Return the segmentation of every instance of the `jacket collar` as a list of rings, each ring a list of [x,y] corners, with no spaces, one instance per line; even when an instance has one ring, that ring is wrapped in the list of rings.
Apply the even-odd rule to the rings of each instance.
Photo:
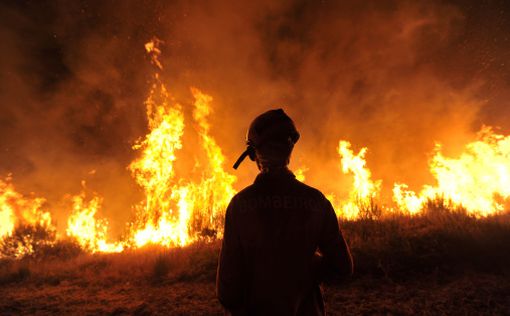
[[[267,182],[265,181],[277,182],[295,179],[295,176],[287,167],[275,170],[271,170],[259,173],[256,178],[254,182],[255,184],[260,183]]]

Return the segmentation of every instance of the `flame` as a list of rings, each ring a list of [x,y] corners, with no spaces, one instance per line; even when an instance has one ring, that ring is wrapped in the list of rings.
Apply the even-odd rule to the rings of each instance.
[[[16,191],[14,186],[12,183],[12,179],[9,175],[5,180],[0,180],[0,238],[1,238],[11,235],[16,227],[21,224],[26,225],[39,225],[45,227],[51,227],[51,214],[47,211],[43,211],[43,204],[47,201],[43,198],[36,197],[32,198],[25,197]]]
[[[96,220],[95,216],[102,204],[102,199],[97,196],[92,197],[88,202],[86,199],[86,195],[83,189],[79,195],[72,196],[72,208],[73,210],[67,221],[67,235],[75,239],[83,249],[86,249],[92,252],[121,252],[124,248],[121,243],[107,243],[108,231],[108,221],[105,219]],[[83,181],[83,187],[85,184]]]
[[[141,156],[130,164],[129,168],[136,181],[145,190],[145,200],[143,205],[137,207],[138,216],[133,233],[133,238],[136,246],[142,246],[148,243],[159,243],[163,245],[182,245],[188,242],[187,228],[184,224],[189,216],[189,210],[185,207],[176,210],[174,203],[176,198],[180,200],[180,196],[186,195],[186,190],[174,190],[172,183],[175,174],[174,163],[177,159],[176,152],[182,148],[182,138],[184,131],[184,116],[181,105],[175,102],[165,86],[159,79],[159,75],[156,74],[154,83],[146,102],[148,123],[150,131],[143,140],[138,142],[132,149],[141,150]]]
[[[117,252],[150,244],[157,244],[169,247],[186,245],[199,239],[221,238],[222,219],[228,202],[236,192],[233,186],[237,178],[223,169],[225,158],[220,147],[211,135],[211,126],[209,119],[213,111],[211,96],[194,87],[189,88],[194,102],[182,106],[172,95],[160,76],[163,66],[160,60],[162,41],[155,38],[144,46],[156,70],[150,90],[145,102],[148,128],[148,133],[132,147],[139,155],[128,167],[134,179],[144,192],[144,199],[133,207],[136,216],[130,224],[124,240],[117,242],[108,242],[108,220],[96,218],[102,206],[102,197],[94,193],[91,198],[86,196],[84,181],[82,193],[70,197],[73,206],[67,221],[66,235],[77,240],[83,249],[93,252]],[[439,197],[452,205],[461,207],[476,218],[503,212],[510,196],[510,136],[496,134],[490,127],[484,127],[478,134],[476,140],[466,145],[463,152],[457,157],[447,157],[443,154],[441,145],[437,144],[428,168],[435,179],[435,185],[424,185],[419,192],[412,191],[405,183],[394,183],[391,200],[393,205],[376,206],[376,202],[380,203],[382,182],[374,179],[365,159],[368,150],[365,146],[355,153],[348,141],[340,140],[337,148],[342,172],[352,177],[353,184],[348,196],[342,199],[338,191],[325,194],[335,207],[338,216],[348,220],[366,218],[367,214],[373,218],[379,218],[378,212],[390,213],[397,212],[412,215],[423,214],[429,200]],[[54,233],[50,212],[44,210],[45,199],[37,197],[27,197],[17,192],[10,176],[0,180],[0,239],[11,237],[20,225],[30,225],[47,229]],[[193,157],[179,157],[180,150],[184,148],[184,131],[195,131],[193,147]],[[28,234],[20,245],[15,245],[14,256],[18,257],[34,252]],[[176,169],[176,161],[194,160],[196,167],[186,171]],[[310,171],[306,166],[294,170],[298,181],[305,181],[305,172]]]
[[[347,141],[339,140],[338,151],[341,157],[342,172],[345,174],[349,173],[353,175],[353,186],[349,194],[349,199],[336,209],[340,216],[347,219],[353,219],[359,217],[362,207],[371,205],[374,198],[376,198],[380,191],[381,181],[373,181],[371,178],[371,172],[366,166],[365,156],[367,151],[366,147],[362,148],[356,155],[351,148],[351,144]],[[335,201],[334,195],[329,195],[330,200]]]
[[[302,167],[297,169],[294,171],[294,174],[297,180],[301,182],[304,182],[306,178],[305,175],[305,171],[306,173],[309,169],[306,167]]]
[[[163,66],[159,59],[160,56],[162,52],[161,51],[159,47],[159,46],[164,42],[159,39],[155,37],[153,37],[153,39],[145,44],[145,49],[151,58],[151,63],[155,66],[160,70],[162,70]],[[155,76],[158,76],[157,72]]]
[[[406,211],[412,215],[418,214],[421,211],[424,204],[427,201],[426,194],[424,194],[421,196],[417,196],[415,192],[406,189],[409,187],[405,184],[395,183],[393,189],[393,199],[395,203],[396,203],[400,210]]]
[[[476,217],[483,217],[504,211],[510,195],[510,137],[494,133],[492,127],[483,127],[477,135],[477,139],[467,144],[461,154],[456,158],[447,157],[442,153],[440,144],[436,144],[434,155],[429,164],[429,168],[436,181],[436,185],[424,185],[419,193],[409,190],[407,185],[403,183],[394,183],[392,199],[398,209],[396,210],[391,207],[383,207],[387,213],[396,211],[413,215],[421,214],[428,201],[440,198],[446,201],[452,206],[465,209],[467,213]],[[350,143],[346,141],[340,141],[338,151],[341,156],[342,172],[353,174],[354,180],[348,201],[341,203],[337,201],[334,194],[327,195],[333,204],[340,205],[339,216],[349,219],[359,218],[361,209],[369,204],[380,194],[381,181],[371,181],[371,173],[366,165],[365,156],[367,149],[363,147],[356,156],[350,148]]]
[[[437,181],[437,186],[424,186],[419,194],[406,190],[406,185],[396,184],[394,188],[394,199],[399,207],[412,213],[418,212],[427,200],[440,196],[450,201],[454,204],[465,208],[468,213],[478,217],[486,216],[500,212],[504,210],[504,203],[510,195],[510,136],[496,135],[490,127],[483,127],[477,136],[477,140],[467,144],[463,153],[457,158],[448,158],[442,154],[440,144],[436,145],[435,154],[430,163],[429,169]]]
[[[210,167],[202,172],[200,184],[196,185],[191,185],[194,198],[194,202],[196,206],[195,219],[199,219],[199,223],[195,222],[195,227],[198,223],[200,229],[211,229],[219,232],[225,208],[236,192],[233,187],[236,177],[226,172],[223,168],[225,158],[222,153],[221,149],[213,138],[209,134],[210,127],[206,119],[211,112],[210,102],[212,102],[212,97],[202,92],[196,88],[191,88],[191,92],[195,100],[194,104],[193,117],[199,126],[198,131],[201,140],[201,144],[206,154],[208,166]]]
[[[132,163],[129,167],[138,184],[144,189],[146,198],[143,205],[138,207],[138,217],[132,228],[132,241],[137,248],[150,243],[155,243],[167,246],[183,246],[204,235],[217,234],[225,207],[235,192],[232,186],[236,178],[223,170],[224,157],[219,146],[209,134],[210,126],[207,119],[212,110],[210,104],[212,97],[195,88],[190,89],[195,100],[193,104],[193,118],[196,124],[201,146],[207,157],[207,165],[202,171],[199,181],[175,177],[174,164],[177,158],[177,152],[183,147],[182,138],[184,133],[185,121],[182,106],[172,98],[165,85],[156,73],[155,82],[146,102],[150,133],[143,140],[135,145],[133,149],[141,151],[141,156]],[[149,52],[158,52],[156,42],[146,46]],[[157,60],[159,53],[155,53],[152,57]]]
[[[16,191],[12,182],[12,178],[9,176],[2,180],[0,178],[0,239],[6,240],[14,234],[16,228],[22,227],[27,233],[22,236],[15,237],[10,243],[12,249],[8,249],[11,257],[19,258],[34,253],[34,244],[50,244],[54,240],[37,240],[37,237],[30,234],[35,230],[43,230],[47,232],[52,232],[56,231],[52,223],[50,212],[42,210],[46,200],[39,197],[26,197]]]

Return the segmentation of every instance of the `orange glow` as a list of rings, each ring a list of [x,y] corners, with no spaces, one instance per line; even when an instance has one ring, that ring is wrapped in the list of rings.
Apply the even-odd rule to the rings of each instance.
[[[183,105],[176,100],[159,74],[164,67],[159,58],[161,41],[155,39],[144,46],[156,70],[150,90],[145,102],[148,127],[148,133],[133,146],[138,155],[127,167],[144,194],[143,200],[133,206],[134,216],[121,242],[108,241],[108,221],[99,217],[103,199],[100,195],[86,196],[85,192],[70,197],[72,204],[67,221],[66,235],[75,239],[82,248],[90,252],[119,252],[129,248],[138,248],[152,243],[168,247],[184,246],[201,239],[221,238],[223,217],[227,205],[236,192],[234,188],[236,177],[225,170],[225,158],[221,148],[211,134],[210,117],[213,113],[213,98],[196,87],[191,87],[190,91],[193,101]],[[334,206],[339,218],[350,220],[365,218],[367,212],[382,211],[381,215],[399,212],[408,215],[422,215],[428,201],[439,197],[449,201],[452,205],[464,208],[470,216],[481,217],[505,211],[510,193],[510,136],[496,134],[490,127],[484,127],[473,142],[468,143],[458,157],[445,157],[438,143],[428,167],[435,180],[435,185],[424,185],[419,192],[412,191],[405,183],[394,183],[390,201],[383,201],[381,195],[382,181],[374,179],[365,159],[368,150],[365,146],[356,153],[348,141],[340,140],[337,149],[340,171],[353,182],[345,198],[339,191],[327,192],[326,196]],[[38,197],[26,197],[16,191],[10,177],[0,181],[0,238],[10,237],[20,224],[39,225],[53,229],[50,212],[44,210],[45,199]],[[298,181],[305,181],[305,174],[314,171],[303,165],[294,172]],[[184,145],[193,149],[193,157],[179,157]],[[185,171],[178,162],[185,162],[195,161],[195,167]],[[184,137],[185,131],[193,134],[195,142],[185,143]],[[31,248],[22,248],[16,253],[19,257],[32,252]],[[386,203],[379,206],[375,203]]]

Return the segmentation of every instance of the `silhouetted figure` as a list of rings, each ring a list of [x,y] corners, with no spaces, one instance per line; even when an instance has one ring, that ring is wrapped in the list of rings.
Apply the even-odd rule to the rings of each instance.
[[[233,167],[236,168],[244,157],[248,156],[257,163],[260,173],[252,184],[233,197],[226,211],[224,234],[217,275],[217,296],[227,312],[233,315],[325,315],[325,310],[319,283],[325,279],[351,275],[353,267],[350,252],[339,229],[337,218],[331,204],[321,192],[296,180],[291,171],[287,168],[292,150],[299,137],[293,122],[282,109],[267,111],[256,118],[250,126],[247,137],[248,148]]]

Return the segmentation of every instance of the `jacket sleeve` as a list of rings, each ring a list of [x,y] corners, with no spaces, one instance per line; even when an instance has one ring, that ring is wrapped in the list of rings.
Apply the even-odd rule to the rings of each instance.
[[[226,309],[231,311],[241,309],[244,302],[243,271],[243,257],[239,233],[235,217],[237,212],[235,210],[235,197],[230,203],[226,210],[224,229],[224,233],[222,245],[220,253],[217,273],[216,288],[218,298],[220,302]]]
[[[348,276],[353,273],[353,260],[348,246],[339,228],[338,220],[331,204],[328,200],[324,198],[324,205],[325,211],[319,245],[320,256],[319,265],[319,275],[320,281],[327,279],[333,279]]]

